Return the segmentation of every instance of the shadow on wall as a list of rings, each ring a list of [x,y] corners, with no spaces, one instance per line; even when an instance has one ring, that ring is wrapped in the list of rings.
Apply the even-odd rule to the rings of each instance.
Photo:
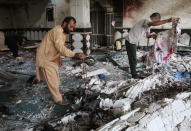
[[[10,21],[10,24],[2,23],[0,26],[1,30],[3,28],[23,28],[34,27],[38,27],[42,25],[46,25],[46,8],[49,2],[49,0],[40,0],[42,1],[36,0],[29,0],[31,1],[26,1],[11,3],[10,2],[6,3],[0,3],[0,6],[3,6],[7,17],[6,18],[7,19]],[[5,19],[5,17],[4,18],[1,19]],[[6,22],[5,20],[3,21]],[[0,10],[2,10],[1,8]],[[4,26],[5,25],[7,26]]]
[[[39,26],[38,27],[42,25],[46,25],[46,8],[49,2],[49,0],[45,0],[39,1],[35,0],[35,1],[32,2],[34,3],[27,2],[29,3],[26,3],[22,6],[15,8],[15,13],[16,11],[14,18],[15,16],[15,23],[17,24],[15,24],[17,28],[23,28],[23,26],[26,27],[35,27]]]

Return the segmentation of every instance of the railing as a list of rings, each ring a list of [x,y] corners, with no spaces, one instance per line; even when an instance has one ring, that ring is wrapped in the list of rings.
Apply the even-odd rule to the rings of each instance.
[[[41,41],[43,37],[51,28],[20,28],[16,29],[0,29],[0,31],[4,32],[5,34],[6,35],[20,31],[24,32],[24,36],[29,40],[34,41]],[[96,34],[92,33],[91,39],[91,43],[94,44],[96,44],[100,45],[100,43],[104,43],[104,38],[105,40],[104,34]],[[118,31],[119,32],[121,33],[121,37],[122,39],[125,30],[130,30],[130,28],[126,28],[118,27],[114,29],[114,33]],[[191,29],[182,29],[182,34],[185,33],[187,33],[191,38]],[[164,29],[151,29],[151,32],[156,32],[156,33],[166,30]],[[147,43],[144,43],[144,45],[152,45],[152,41],[151,40],[147,40]],[[191,46],[191,41],[190,39],[189,46]],[[70,42],[72,41],[68,41],[66,42]]]
[[[24,35],[28,40],[41,41],[43,37],[51,28],[19,28],[17,29],[0,29],[0,31],[4,32],[5,35],[7,35],[20,31],[24,32]]]

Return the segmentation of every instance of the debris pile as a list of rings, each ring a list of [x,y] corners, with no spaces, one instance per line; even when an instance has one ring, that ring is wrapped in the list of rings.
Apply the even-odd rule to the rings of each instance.
[[[22,59],[12,59],[8,61],[9,57],[9,53],[4,56],[2,52],[0,60],[1,70],[11,73],[16,78],[10,87],[0,86],[0,100],[7,106],[1,106],[4,108],[13,110],[13,115],[9,116],[9,114],[2,112],[0,119],[0,127],[5,130],[27,129],[34,130],[108,130],[149,130],[153,129],[160,130],[171,130],[178,129],[180,130],[191,129],[190,118],[191,111],[189,110],[191,102],[190,101],[191,96],[190,89],[191,56],[189,53],[185,55],[179,53],[170,55],[167,64],[155,67],[147,64],[145,56],[149,52],[141,50],[137,51],[138,59],[138,64],[137,69],[139,74],[143,76],[143,80],[131,79],[128,67],[128,60],[126,52],[105,52],[101,54],[98,53],[92,54],[92,58],[83,63],[81,61],[63,57],[64,66],[59,68],[59,73],[61,81],[60,90],[64,98],[71,103],[70,105],[65,107],[54,104],[51,97],[45,82],[37,83],[35,81],[35,71],[34,52]],[[84,65],[85,63],[87,74],[83,74]],[[7,105],[3,100],[10,101]],[[4,93],[6,97],[2,98]],[[82,79],[86,77],[86,81]],[[153,127],[154,125],[158,128]]]

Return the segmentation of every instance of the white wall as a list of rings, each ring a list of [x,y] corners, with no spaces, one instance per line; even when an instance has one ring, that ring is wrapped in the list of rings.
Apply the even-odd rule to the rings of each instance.
[[[80,28],[87,28],[91,27],[90,20],[90,0],[70,0],[71,4],[70,2],[70,11],[72,16],[76,18],[77,22],[77,27]]]
[[[136,0],[140,3],[136,4],[137,3],[130,5],[124,5],[123,25],[125,27],[132,27],[138,20],[146,18],[149,18],[150,15],[155,12],[159,12],[161,14],[162,18],[162,19],[169,18],[172,16],[181,18],[181,24],[182,28],[189,29],[191,28],[190,20],[191,22],[191,1],[189,0],[143,0]],[[171,24],[167,24],[163,26],[158,27],[161,28],[167,28],[171,27]],[[125,1],[127,0],[123,0]],[[125,8],[126,7],[128,8]]]

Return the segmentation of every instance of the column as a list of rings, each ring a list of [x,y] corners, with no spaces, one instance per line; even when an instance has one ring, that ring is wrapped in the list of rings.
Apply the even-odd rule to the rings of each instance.
[[[113,8],[106,8],[105,21],[105,45],[110,46],[112,46],[114,41],[114,36],[113,38],[114,32],[114,27],[112,26],[112,22],[114,18]]]
[[[90,0],[70,0],[70,10],[71,16],[72,16],[76,18],[77,23],[75,31],[71,33],[72,45],[73,51],[78,53],[82,52],[87,55],[89,55],[91,52],[90,48],[91,46],[90,42],[91,34],[90,14]]]

